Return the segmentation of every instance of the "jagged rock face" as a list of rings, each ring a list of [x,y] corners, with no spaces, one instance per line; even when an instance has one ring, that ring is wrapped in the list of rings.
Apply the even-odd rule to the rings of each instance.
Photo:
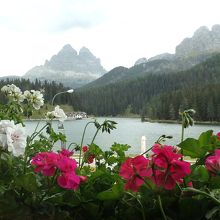
[[[162,53],[164,54],[160,54],[150,58],[148,61],[159,60],[163,59],[166,60],[173,60],[175,58],[174,54],[166,53]]]
[[[100,74],[102,74],[106,72],[100,63],[100,60],[93,55],[88,49],[84,47],[79,51],[79,55],[78,55],[76,50],[71,47],[69,44],[64,46],[62,50],[56,55],[53,56],[50,61],[46,61],[45,66],[54,70],[68,71],[73,70],[77,72]]]
[[[176,48],[176,53],[174,54],[165,53],[157,55],[148,59],[149,60],[142,60],[145,58],[141,58],[136,61],[135,65],[141,64],[146,66],[146,72],[149,72],[150,70],[155,73],[157,72],[157,69],[159,69],[164,71],[169,69],[172,71],[177,71],[186,70],[206,60],[216,53],[220,53],[220,25],[214,25],[210,31],[205,25],[196,30],[191,38],[185,38]],[[158,68],[154,65],[151,65],[155,68],[149,68],[150,64],[151,62],[159,60],[169,61],[162,64],[160,63]],[[145,65],[146,62],[149,65]]]
[[[211,30],[204,26],[201,27],[197,30],[195,32],[192,38],[185,38],[176,48],[176,56],[179,57],[191,57],[206,53],[208,54],[211,53],[220,52],[220,25],[214,25]]]
[[[94,56],[89,50],[88,48],[82,47],[78,55],[77,51],[70,46],[72,45],[66,44],[62,49],[57,55],[52,56],[51,61],[46,60],[44,65],[39,66],[35,67],[30,70],[25,74],[24,78],[36,79],[37,78],[43,80],[52,80],[63,83],[64,85],[69,86],[76,88],[86,84],[98,78],[103,75],[106,71],[102,66],[99,59]]]
[[[139,58],[135,63],[134,65],[137,65],[142,64],[147,62],[147,58],[143,57],[144,58]]]

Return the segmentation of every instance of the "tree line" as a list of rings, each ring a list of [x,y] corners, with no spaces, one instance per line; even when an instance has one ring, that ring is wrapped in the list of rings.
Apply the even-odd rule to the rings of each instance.
[[[93,114],[99,116],[114,116],[122,114],[128,110],[133,113],[154,119],[179,119],[179,111],[188,108],[193,108],[197,111],[196,118],[198,120],[204,121],[208,120],[213,121],[213,120],[220,121],[220,55],[217,55],[204,62],[194,67],[189,70],[176,73],[164,73],[156,74],[150,73],[146,76],[120,82],[103,86],[81,89],[75,92],[73,100],[76,108],[86,111],[89,114]]]

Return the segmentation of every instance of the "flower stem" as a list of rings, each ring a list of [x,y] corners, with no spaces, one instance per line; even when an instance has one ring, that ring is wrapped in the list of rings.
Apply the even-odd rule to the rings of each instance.
[[[163,208],[161,198],[159,194],[158,196],[158,201],[160,209],[162,215],[164,220],[167,220],[167,218]]]
[[[182,112],[182,125],[181,138],[181,142],[183,142],[184,138],[184,117]],[[180,153],[182,154],[181,161],[183,161],[183,150],[182,147]]]
[[[183,115],[182,118],[182,126],[181,139],[181,143],[184,139],[184,128]]]
[[[31,136],[30,139],[30,143],[39,133],[40,135],[40,131],[41,132],[49,125],[47,124],[43,126],[38,132],[34,132]]]
[[[83,142],[86,130],[89,124],[93,123],[95,122],[91,121],[87,123],[84,129],[81,141],[80,148],[79,161],[79,168],[81,164],[82,148]]]
[[[151,147],[143,153],[140,155],[143,155],[150,151],[153,147],[154,146]]]
[[[142,219],[145,220],[146,220],[146,216],[144,210],[144,208],[139,198],[137,197],[133,194],[129,192],[126,193],[128,194],[137,200],[138,204],[139,203],[141,208],[140,209],[138,208],[140,211],[142,215]]]
[[[93,144],[94,141],[100,129],[99,127],[96,131],[96,132],[92,140],[91,144]]]
[[[188,187],[190,188],[185,188],[184,191],[188,191],[200,194],[205,196],[209,198],[214,201],[217,205],[220,205],[220,200],[219,200],[213,196],[203,191],[193,188],[192,188]]]

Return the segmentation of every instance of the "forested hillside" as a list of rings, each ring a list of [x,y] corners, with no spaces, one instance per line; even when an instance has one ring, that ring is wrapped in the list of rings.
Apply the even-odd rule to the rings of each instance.
[[[101,115],[112,115],[114,116],[129,111],[137,114],[141,114],[146,117],[158,119],[177,119],[179,110],[193,107],[197,112],[196,116],[198,120],[220,120],[220,67],[220,55],[215,55],[213,57],[189,70],[167,74],[149,74],[146,76],[136,78],[132,80],[126,80],[114,83],[108,85],[90,88],[85,88],[76,92],[74,98],[74,102],[76,107],[90,114]]]

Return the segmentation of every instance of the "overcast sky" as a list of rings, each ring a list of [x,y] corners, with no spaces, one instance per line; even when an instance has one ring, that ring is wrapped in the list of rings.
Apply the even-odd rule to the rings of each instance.
[[[101,63],[106,70],[110,70],[117,66],[131,67],[137,59],[144,57],[148,58],[165,52],[174,53],[176,46],[186,37],[191,37],[196,29],[204,25],[210,28],[215,24],[220,24],[220,0],[0,0],[0,76],[11,75],[24,75],[28,70],[37,65],[43,65],[46,59],[50,59],[52,55],[57,54],[62,47],[66,44],[71,44],[73,48],[77,50],[84,46],[88,48],[97,57],[101,59]]]

